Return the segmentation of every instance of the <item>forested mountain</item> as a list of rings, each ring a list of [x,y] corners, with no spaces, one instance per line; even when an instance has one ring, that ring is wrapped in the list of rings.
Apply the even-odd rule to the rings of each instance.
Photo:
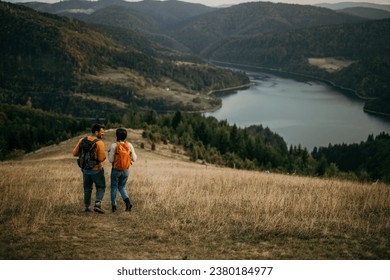
[[[156,1],[150,0],[135,2],[129,2],[121,0],[106,0],[94,1],[70,0],[51,4],[32,2],[22,4],[37,10],[75,18],[87,22],[95,24],[101,24],[129,29],[140,32],[150,40],[166,47],[172,49],[182,52],[190,52],[189,48],[176,40],[171,36],[166,35],[180,27],[191,18],[216,10],[216,8],[208,7],[200,4],[196,4],[179,1]]]
[[[216,8],[209,7],[201,4],[197,4],[180,1],[172,0],[163,1],[147,0],[130,2],[122,0],[101,0],[97,1],[77,0],[69,0],[65,1],[61,1],[50,4],[39,2],[27,2],[22,4],[29,7],[30,7],[39,11],[53,13],[62,15],[79,14],[90,14],[99,10],[112,6],[120,7],[123,9],[132,9],[149,16],[152,17],[168,26],[172,23],[175,24],[178,22],[215,10]]]
[[[336,3],[323,3],[315,4],[315,6],[317,6],[335,10],[340,10],[348,8],[353,8],[357,7],[370,8],[382,10],[390,11],[390,5],[380,4],[365,2],[340,2]]]
[[[378,4],[374,3],[362,2],[341,2],[339,3],[325,3],[315,4],[315,6],[322,7],[334,10],[338,12],[344,13],[357,16],[364,18],[376,20],[374,19],[384,19],[390,17],[390,5]]]
[[[52,4],[53,5],[30,3],[23,4],[39,10],[80,19],[87,22],[96,23],[128,28],[139,31],[152,38],[158,38],[157,34],[164,34],[169,36],[184,45],[195,53],[201,53],[203,49],[221,39],[236,36],[255,35],[261,33],[278,32],[308,27],[360,21],[361,18],[345,14],[341,14],[331,10],[317,7],[266,2],[257,2],[235,5],[228,8],[213,8],[202,5],[173,0],[169,1],[158,1],[148,0],[137,2],[128,2],[120,0],[102,0],[94,2],[75,0],[71,0]]]
[[[102,117],[113,112],[124,112],[130,108],[149,108],[159,110],[200,110],[217,106],[220,100],[207,94],[210,90],[241,85],[247,83],[248,79],[242,74],[220,69],[203,64],[184,63],[179,61],[184,56],[177,56],[168,50],[154,45],[141,35],[128,29],[113,31],[110,37],[107,28],[101,29],[76,20],[38,12],[25,7],[1,2],[0,7],[0,73],[1,77],[0,88],[0,103],[21,104],[31,103],[33,107],[77,116]]]
[[[352,15],[374,20],[379,19],[383,19],[390,18],[390,11],[383,10],[371,8],[358,7],[355,7],[351,8],[346,8],[339,11],[345,13]]]
[[[356,17],[337,13],[328,9],[318,8],[319,7],[266,2],[253,2],[236,5],[229,8],[219,10],[199,16],[185,25],[173,35],[177,40],[191,47],[194,52],[199,53],[212,44],[223,39],[239,36],[255,36],[259,34],[274,34],[285,31],[298,29],[315,26],[329,25],[350,22],[357,22],[362,19]]]
[[[156,18],[150,15],[131,8],[118,6],[114,5],[115,6],[110,6],[100,9],[93,13],[88,15],[84,14],[70,14],[68,15],[93,24],[103,25],[140,32],[149,40],[155,43],[180,52],[190,53],[189,48],[170,36],[165,35],[164,32],[169,24],[173,24],[174,20]]]
[[[160,28],[160,23],[152,17],[134,10],[114,5],[99,10],[91,14],[86,17],[82,17],[78,16],[76,17],[94,24],[98,24],[114,26],[118,27],[125,28],[135,31],[140,30],[146,33],[154,33],[159,32]]]
[[[175,28],[182,23],[189,19],[217,9],[202,5],[173,0],[165,1],[161,1],[147,0],[135,2],[129,2],[122,0],[104,0],[94,1],[71,0],[67,1],[63,1],[51,4],[33,2],[23,3],[23,4],[39,11],[53,13],[59,15],[63,15],[87,21],[93,21],[99,18],[105,22],[112,20],[113,25],[117,25],[116,19],[111,18],[112,13],[110,12],[114,6],[122,14],[130,13],[128,14],[135,16],[135,18],[122,19],[122,24],[127,25],[134,24],[141,19],[146,20],[145,23],[146,30],[150,29],[146,25],[148,25],[150,19],[158,23],[158,31],[164,32],[165,29]],[[141,16],[137,19],[137,15]],[[144,30],[141,26],[140,30]],[[94,15],[91,17],[88,15]]]
[[[174,29],[181,26],[185,22],[200,15],[208,13],[218,9],[199,4],[173,0],[163,1],[143,0],[145,1],[133,2],[128,2],[128,7],[137,11],[145,14],[154,18],[161,23],[162,27],[161,30],[168,29]]]
[[[388,102],[389,83],[388,79],[389,59],[389,26],[388,21],[371,22],[364,18],[321,7],[264,2],[245,3],[225,8],[214,8],[178,1],[153,1],[127,2],[119,0],[109,0],[90,2],[72,0],[49,5],[27,4],[35,8],[78,18],[88,22],[105,26],[105,30],[114,37],[126,38],[127,30],[136,31],[149,39],[153,44],[162,46],[177,53],[198,54],[206,59],[238,64],[249,64],[256,67],[271,68],[275,70],[300,74],[326,80],[332,84],[349,89],[361,97],[367,98],[365,110],[372,113],[390,114]],[[333,61],[331,71],[312,61]],[[352,7],[346,4],[338,8]],[[122,27],[117,29],[112,27]]]

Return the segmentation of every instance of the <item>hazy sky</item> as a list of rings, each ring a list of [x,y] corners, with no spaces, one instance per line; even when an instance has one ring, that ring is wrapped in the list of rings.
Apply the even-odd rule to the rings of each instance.
[[[305,5],[307,4],[328,3],[351,2],[366,2],[371,3],[386,4],[390,4],[390,0],[264,0],[261,2],[275,2],[295,4],[301,4]],[[210,6],[214,6],[226,4],[231,4],[229,5],[249,2],[259,2],[255,0],[184,0],[184,2],[199,3]]]
[[[363,2],[383,4],[390,4],[390,0],[264,0],[263,2],[269,1],[270,2],[277,2],[288,3],[301,4],[305,5],[308,4],[327,3],[350,2]],[[184,2],[199,3],[209,6],[217,6],[225,4],[233,5],[236,4],[248,2],[258,2],[255,0],[180,0]],[[4,1],[13,3],[20,2],[32,2],[32,1],[52,3],[60,1],[58,0],[4,0]],[[132,2],[138,2],[142,0],[126,0]]]

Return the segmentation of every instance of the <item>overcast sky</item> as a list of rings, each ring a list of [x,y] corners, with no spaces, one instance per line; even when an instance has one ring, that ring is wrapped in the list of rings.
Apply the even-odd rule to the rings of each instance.
[[[266,1],[273,2],[279,2],[288,3],[301,4],[305,5],[308,4],[327,3],[350,2],[363,2],[383,4],[390,4],[390,0],[264,0],[265,3]],[[199,3],[209,6],[217,6],[225,4],[233,5],[236,4],[248,2],[258,2],[255,0],[180,0],[184,2]],[[4,1],[13,3],[20,2],[32,2],[35,0],[4,0]],[[45,2],[50,3],[59,2],[59,0],[36,0],[36,2]],[[126,0],[132,2],[138,2],[142,0]]]
[[[307,4],[328,3],[351,2],[366,2],[371,3],[386,4],[390,4],[390,0],[264,0],[261,2],[273,2],[278,3],[276,2],[295,4],[301,4],[305,5]],[[210,6],[214,6],[226,4],[231,4],[229,5],[249,2],[259,2],[255,0],[184,0],[184,2],[199,3]],[[135,1],[137,0],[133,0],[131,1]]]

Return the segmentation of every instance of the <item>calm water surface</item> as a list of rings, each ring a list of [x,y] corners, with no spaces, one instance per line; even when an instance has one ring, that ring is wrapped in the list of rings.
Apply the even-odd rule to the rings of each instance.
[[[358,143],[366,140],[369,134],[376,135],[383,131],[390,134],[390,122],[363,112],[364,103],[354,98],[349,97],[322,83],[313,81],[307,82],[302,82],[291,79],[278,77],[270,74],[254,73],[248,73],[253,83],[252,87],[246,90],[239,91],[222,99],[222,108],[212,113],[207,113],[206,116],[213,116],[220,120],[226,120],[231,124],[236,124],[241,127],[245,127],[255,124],[262,124],[265,128],[266,126],[284,138],[288,145],[302,145],[311,151],[314,147],[326,146],[330,143],[335,144],[348,143]]]

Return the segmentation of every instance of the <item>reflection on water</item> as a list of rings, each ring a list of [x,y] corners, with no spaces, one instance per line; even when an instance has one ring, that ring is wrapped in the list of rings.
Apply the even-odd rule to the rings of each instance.
[[[236,124],[241,127],[246,127],[253,124],[261,124],[282,136],[288,145],[301,145],[311,150],[315,146],[326,146],[330,143],[334,144],[347,143],[358,143],[366,140],[369,134],[376,135],[383,131],[390,134],[390,123],[376,117],[364,113],[363,109],[364,103],[354,98],[348,97],[325,84],[313,81],[307,82],[302,82],[261,73],[250,73],[253,86],[247,90],[243,90],[222,99],[222,108],[215,112],[206,114],[206,116],[213,116],[220,120],[226,120],[231,124]]]

